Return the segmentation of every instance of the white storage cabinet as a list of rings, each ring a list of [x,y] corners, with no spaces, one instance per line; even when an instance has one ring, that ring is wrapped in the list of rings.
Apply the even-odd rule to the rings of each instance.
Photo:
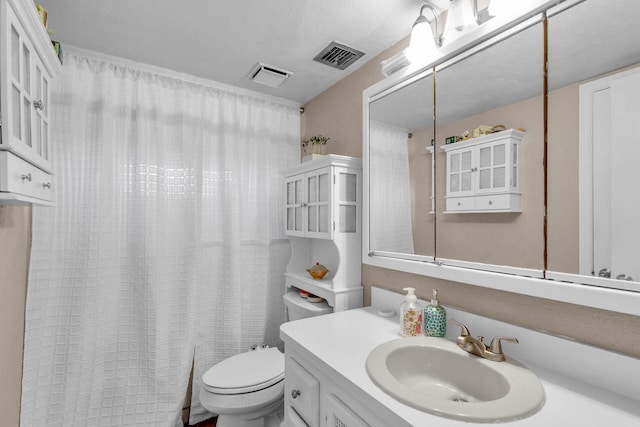
[[[446,145],[441,147],[446,153],[446,182],[445,213],[521,212],[519,179],[520,159],[520,145],[525,134],[515,129],[510,129],[504,131],[464,141]]]
[[[361,263],[362,171],[361,159],[331,154],[301,164],[284,172],[285,198],[285,230],[292,247],[292,253],[285,275],[286,288],[302,289],[327,300],[328,304],[336,311],[362,307]],[[317,262],[327,267],[330,272],[321,280],[314,280],[306,270]]]
[[[0,156],[0,203],[32,203],[52,205],[54,186],[52,179],[50,128],[50,87],[54,76],[61,72],[61,65],[56,55],[48,35],[40,19],[33,2],[29,0],[0,0],[0,97],[1,127]]]

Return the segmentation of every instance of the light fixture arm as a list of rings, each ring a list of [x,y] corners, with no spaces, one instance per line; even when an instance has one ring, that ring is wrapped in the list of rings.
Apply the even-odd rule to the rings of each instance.
[[[424,4],[421,8],[419,17],[415,20],[414,26],[424,21],[429,22],[424,15],[425,8],[426,9],[430,10],[433,16],[435,25],[435,33],[434,40],[437,47],[440,48],[442,45],[442,38],[439,34],[438,23],[438,15],[435,9],[432,5],[428,4]]]

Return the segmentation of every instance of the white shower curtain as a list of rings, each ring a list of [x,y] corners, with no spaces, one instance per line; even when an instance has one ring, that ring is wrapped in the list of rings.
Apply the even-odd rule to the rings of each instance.
[[[65,54],[64,71],[52,91],[52,113],[58,207],[33,209],[33,242],[28,285],[21,426],[181,426],[181,412],[193,361],[197,375],[223,357],[243,351],[253,344],[279,345],[278,328],[283,319],[283,274],[290,250],[282,229],[282,196],[279,171],[299,161],[299,112],[294,105],[169,72],[77,51]],[[198,381],[194,387],[193,419],[206,418],[197,398]]]
[[[370,186],[372,190],[370,197],[370,248],[382,251],[414,254],[414,247],[411,214],[411,192],[409,172],[409,163],[407,142],[409,131],[372,120],[370,126],[369,145],[370,177]]]

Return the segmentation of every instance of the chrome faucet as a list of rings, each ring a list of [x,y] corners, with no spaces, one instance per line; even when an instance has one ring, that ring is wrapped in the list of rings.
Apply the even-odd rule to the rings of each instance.
[[[484,337],[479,335],[477,338],[472,337],[467,327],[463,324],[452,318],[451,321],[461,327],[461,331],[460,335],[457,339],[457,344],[462,350],[475,355],[492,361],[501,362],[505,360],[505,357],[502,350],[501,341],[507,341],[515,343],[518,343],[517,338],[503,337],[496,337],[495,336],[488,347],[483,341]]]

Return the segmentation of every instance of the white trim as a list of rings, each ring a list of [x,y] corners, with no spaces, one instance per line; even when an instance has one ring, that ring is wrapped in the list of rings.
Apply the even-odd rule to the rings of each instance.
[[[473,262],[441,258],[437,258],[436,263],[440,265],[446,265],[456,267],[461,267],[471,269],[495,272],[500,273],[523,276],[527,277],[540,278],[544,278],[544,273],[542,269],[535,269],[520,267],[508,266]]]
[[[107,62],[115,65],[153,74],[166,78],[173,79],[202,86],[208,88],[231,92],[257,99],[263,100],[285,106],[299,108],[303,104],[282,98],[272,96],[203,78],[196,77],[189,74],[147,64],[101,53],[64,44],[63,49],[63,55],[69,54]]]
[[[546,274],[547,279],[553,280],[600,287],[630,291],[635,292],[640,292],[640,283],[631,281],[618,280],[609,278],[604,278],[588,275],[583,275],[568,273],[551,271],[547,271]]]
[[[626,314],[640,316],[640,292],[630,292],[626,290],[605,288],[581,284],[560,282],[553,280],[520,276],[431,263],[419,262],[403,259],[380,257],[363,257],[363,264],[399,271],[491,289],[523,295],[552,300]]]

